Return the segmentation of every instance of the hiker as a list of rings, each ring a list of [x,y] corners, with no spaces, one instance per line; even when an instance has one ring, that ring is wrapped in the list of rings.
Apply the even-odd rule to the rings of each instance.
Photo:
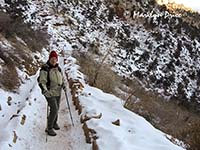
[[[64,83],[64,80],[63,75],[61,71],[61,69],[58,64],[58,56],[56,52],[55,51],[51,51],[49,55],[49,58],[46,64],[44,64],[41,68],[39,77],[38,81],[40,86],[42,90],[42,93],[45,97],[48,103],[48,105],[50,108],[50,112],[47,118],[47,127],[45,131],[46,131],[48,135],[52,136],[56,136],[56,132],[53,130],[59,130],[60,128],[58,125],[57,121],[58,119],[58,113],[60,102],[61,92],[63,88],[66,92],[66,87]]]

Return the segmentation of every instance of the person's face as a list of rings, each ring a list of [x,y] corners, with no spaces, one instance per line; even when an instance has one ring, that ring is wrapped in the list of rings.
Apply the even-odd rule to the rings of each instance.
[[[56,57],[51,57],[53,58],[49,58],[51,59],[49,60],[52,65],[55,66],[56,65],[58,61]]]

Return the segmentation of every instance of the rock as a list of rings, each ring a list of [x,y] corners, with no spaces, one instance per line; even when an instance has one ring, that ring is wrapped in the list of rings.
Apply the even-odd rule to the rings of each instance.
[[[11,106],[12,97],[10,96],[9,95],[7,102],[8,106]]]
[[[20,116],[16,114],[15,114],[11,116],[10,120],[12,120],[14,118]]]
[[[115,121],[111,123],[117,126],[120,126],[120,119],[115,120],[117,121]]]
[[[34,57],[36,60],[40,59],[39,56],[35,55],[34,54]]]
[[[92,150],[98,150],[99,149],[97,144],[96,140],[93,140],[92,145]]]
[[[22,71],[26,70],[25,69],[25,66],[21,64],[20,64],[18,68]]]
[[[95,140],[99,138],[97,137],[96,134],[97,133],[94,129],[88,128],[87,123],[84,123],[82,129],[83,127],[84,134],[86,138],[86,143],[92,144],[91,143]]]
[[[100,119],[102,117],[102,113],[99,113],[101,114],[90,116],[90,117],[85,114],[86,115],[81,115],[80,121],[82,122],[80,123],[83,123],[91,119],[91,118]]]
[[[74,49],[78,49],[78,46],[76,45],[72,45],[73,50]]]
[[[25,124],[26,117],[27,116],[23,114],[22,118],[21,119],[21,123],[20,121],[21,125],[23,125]]]
[[[83,127],[84,135],[85,133],[86,143],[92,144],[91,143],[91,139],[89,131],[89,128],[88,128],[86,123],[84,123],[82,129]]]
[[[13,131],[14,135],[13,139],[13,143],[16,143],[18,138],[18,137],[15,131]]]
[[[64,26],[66,24],[64,23],[56,23],[52,25],[56,26]]]

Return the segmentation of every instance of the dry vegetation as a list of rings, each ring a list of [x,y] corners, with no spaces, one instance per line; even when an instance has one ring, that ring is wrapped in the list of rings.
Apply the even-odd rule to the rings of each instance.
[[[0,12],[0,33],[5,36],[8,40],[16,37],[16,36],[22,39],[27,45],[29,49],[33,52],[40,51],[44,46],[48,44],[48,34],[45,32],[41,30],[33,30],[29,24],[25,24],[22,19],[12,19],[10,15],[3,12]]]
[[[81,66],[81,70],[88,78],[88,80],[89,84],[99,88],[106,92],[111,93],[112,93],[115,91],[115,87],[117,86],[119,82],[119,78],[118,77],[110,68],[107,64],[100,64],[96,62],[92,56],[82,53],[78,53],[80,54],[74,54],[78,61],[80,66]],[[96,74],[97,76],[96,81],[95,78]],[[98,66],[102,65],[101,66],[101,67]]]
[[[0,58],[4,62],[1,64],[2,70],[0,74],[0,87],[6,90],[13,91],[20,85],[20,81],[18,76],[17,74],[16,67],[19,68],[24,68],[29,75],[31,75],[35,74],[38,68],[39,64],[34,64],[33,61],[34,58],[30,55],[34,52],[41,51],[43,47],[47,45],[48,43],[48,35],[47,33],[40,30],[33,30],[29,24],[25,24],[21,18],[14,18],[10,16],[10,15],[3,12],[0,12],[0,41],[5,42],[3,41],[7,41],[11,46],[12,47],[7,47],[0,45]]]
[[[12,90],[17,88],[20,84],[20,83],[17,72],[14,65],[11,64],[7,64],[9,65],[5,66],[0,75],[0,88],[3,88],[7,90],[12,91]]]
[[[199,150],[200,148],[200,141],[199,143],[200,139],[200,121],[197,121],[193,123],[188,127],[179,132],[180,133],[176,136],[184,141],[186,141],[189,145],[188,150]]]

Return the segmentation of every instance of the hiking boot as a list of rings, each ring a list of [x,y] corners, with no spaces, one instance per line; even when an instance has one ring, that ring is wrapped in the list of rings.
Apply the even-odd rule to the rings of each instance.
[[[60,128],[57,123],[56,124],[55,123],[53,127],[55,130],[59,130]]]
[[[57,135],[55,131],[52,129],[46,129],[45,132],[47,132],[48,135],[52,136],[56,136]]]

